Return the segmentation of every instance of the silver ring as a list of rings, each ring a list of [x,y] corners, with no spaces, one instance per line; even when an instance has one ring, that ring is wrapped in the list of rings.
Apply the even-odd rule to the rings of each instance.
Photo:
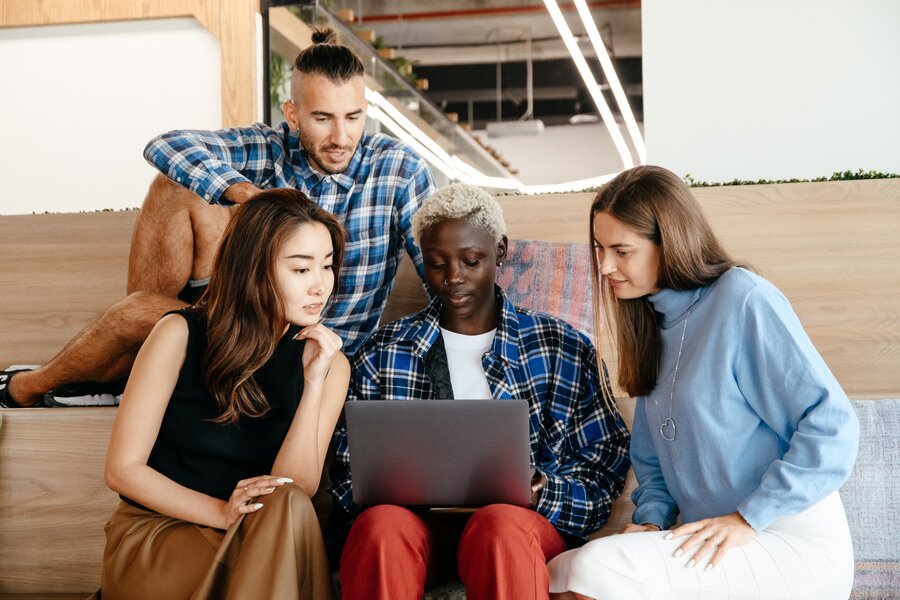
[[[244,486],[243,489],[245,493],[249,493],[249,486]]]
[[[712,539],[712,543],[716,546],[720,545],[720,541],[717,539]]]

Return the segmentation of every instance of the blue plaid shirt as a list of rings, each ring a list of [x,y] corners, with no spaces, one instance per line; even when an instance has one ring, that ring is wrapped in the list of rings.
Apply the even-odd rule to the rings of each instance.
[[[249,127],[208,131],[188,130],[174,131],[156,137],[145,147],[144,156],[158,170],[212,204],[228,205],[222,194],[235,183],[249,182],[262,189],[288,187],[303,191],[314,201],[337,216],[347,231],[348,239],[338,287],[324,320],[344,341],[344,352],[351,355],[366,336],[375,330],[393,284],[395,274],[405,248],[421,277],[423,273],[421,253],[411,237],[411,218],[424,199],[435,191],[434,181],[428,166],[409,146],[382,134],[365,134],[344,173],[323,175],[311,168],[297,131],[291,131],[285,122],[274,129],[260,122]]]
[[[606,523],[614,501],[621,492],[630,463],[628,456],[629,434],[619,412],[607,407],[615,404],[605,401],[599,379],[595,349],[585,336],[565,322],[545,314],[513,306],[498,288],[503,307],[492,347],[481,359],[494,399],[526,398],[530,406],[531,462],[548,478],[535,510],[561,531],[582,538]],[[435,392],[427,374],[426,357],[440,334],[441,302],[436,297],[425,310],[382,327],[365,342],[353,359],[348,401],[367,400],[435,399]],[[351,514],[359,510],[353,503],[350,476],[350,462],[346,426],[342,423],[335,432],[336,461],[331,470],[332,493]]]

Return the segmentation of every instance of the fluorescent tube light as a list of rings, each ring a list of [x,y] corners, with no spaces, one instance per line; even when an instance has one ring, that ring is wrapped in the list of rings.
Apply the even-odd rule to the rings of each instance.
[[[634,166],[632,156],[598,84],[592,74],[586,60],[560,10],[556,0],[544,0],[545,5],[576,65],[600,114],[626,169]]]
[[[609,55],[598,30],[585,0],[573,0],[584,25],[610,86],[624,120],[631,139],[640,160],[641,164],[646,164],[646,148],[642,135]]]

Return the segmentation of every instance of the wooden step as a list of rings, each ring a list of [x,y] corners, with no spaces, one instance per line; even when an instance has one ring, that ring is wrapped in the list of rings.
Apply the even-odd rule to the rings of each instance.
[[[396,49],[392,48],[379,48],[378,53],[383,59],[388,60],[396,58]]]
[[[364,41],[370,44],[374,44],[376,40],[377,36],[376,32],[372,30],[366,29],[361,29],[356,31],[357,36]]]
[[[350,23],[354,22],[354,11],[351,9],[338,9],[335,13],[338,18],[342,21],[346,23]]]

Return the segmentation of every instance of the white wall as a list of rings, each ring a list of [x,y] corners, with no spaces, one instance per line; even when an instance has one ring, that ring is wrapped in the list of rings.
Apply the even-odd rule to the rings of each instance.
[[[155,171],[142,158],[143,147],[153,135],[174,128],[216,128],[221,126],[220,50],[216,39],[192,18],[109,23],[0,29],[0,128],[5,138],[0,147],[0,215],[139,207]]]
[[[699,180],[808,178],[858,168],[900,172],[900,4],[897,0],[678,0],[644,0],[641,5],[643,14],[643,63],[644,115],[649,162],[662,165],[682,175],[689,173]]]
[[[580,180],[620,171],[623,167],[621,159],[605,126],[601,123],[545,127],[543,134],[529,136],[525,135],[494,138],[488,136],[484,130],[472,132],[481,138],[482,142],[495,148],[512,167],[519,170],[518,178],[525,184],[549,184]],[[630,139],[624,127],[619,127],[630,148]]]

